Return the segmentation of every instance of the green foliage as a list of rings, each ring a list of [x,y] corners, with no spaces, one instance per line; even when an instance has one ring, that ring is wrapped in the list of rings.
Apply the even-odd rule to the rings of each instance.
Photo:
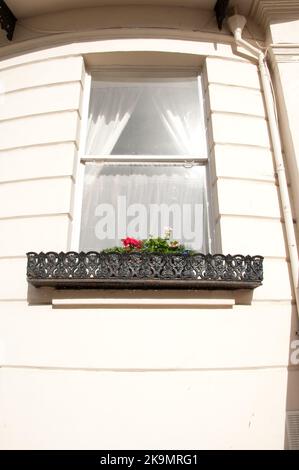
[[[134,251],[141,251],[136,249],[135,250],[126,248],[127,247],[111,247],[113,248],[108,248],[101,251],[101,253],[126,253]]]
[[[104,253],[150,253],[173,254],[190,254],[194,253],[193,251],[188,249],[177,241],[172,241],[167,237],[163,238],[159,237],[155,238],[151,237],[150,238],[140,241],[140,248],[132,245],[126,246],[109,248],[102,251]]]
[[[158,237],[159,238],[150,238],[146,240],[143,241],[142,250],[140,251],[154,253],[152,252],[167,253],[181,253],[185,251],[185,247],[177,242],[172,242],[167,239]]]

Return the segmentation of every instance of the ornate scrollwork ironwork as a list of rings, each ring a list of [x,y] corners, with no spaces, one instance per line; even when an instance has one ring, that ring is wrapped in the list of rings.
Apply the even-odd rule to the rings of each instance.
[[[238,288],[253,288],[261,285],[263,278],[263,256],[254,256],[211,254],[175,254],[143,253],[118,253],[78,252],[57,253],[53,252],[41,253],[30,252],[26,254],[28,259],[27,270],[27,278],[30,283],[36,286],[79,287],[149,287],[160,288],[164,287],[227,288],[233,289]]]

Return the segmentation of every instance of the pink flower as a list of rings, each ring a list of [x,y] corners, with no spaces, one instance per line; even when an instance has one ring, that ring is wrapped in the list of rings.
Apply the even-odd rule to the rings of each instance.
[[[140,249],[142,246],[142,241],[138,240],[134,238],[126,237],[128,238],[122,239],[122,244],[123,242],[124,247],[135,248]]]

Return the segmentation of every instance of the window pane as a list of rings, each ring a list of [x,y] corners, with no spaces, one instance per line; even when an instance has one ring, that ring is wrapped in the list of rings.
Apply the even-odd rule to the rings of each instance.
[[[121,239],[127,236],[139,239],[147,238],[150,234],[154,236],[163,236],[166,227],[173,227],[173,238],[183,243],[189,248],[199,251],[206,252],[208,248],[206,202],[205,167],[196,165],[191,167],[179,165],[109,164],[93,164],[86,164],[84,194],[83,199],[80,249],[85,251],[94,250],[98,251],[110,247],[121,245]]]
[[[95,155],[206,155],[206,147],[198,81],[196,77],[169,79],[134,79],[121,82],[117,81],[103,82],[99,81],[93,82],[90,103],[86,154]]]

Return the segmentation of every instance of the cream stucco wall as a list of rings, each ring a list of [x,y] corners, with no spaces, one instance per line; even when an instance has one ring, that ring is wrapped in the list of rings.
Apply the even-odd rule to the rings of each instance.
[[[299,402],[293,390],[299,381],[298,366],[290,365],[290,340],[295,338],[296,312],[293,302],[282,214],[263,99],[257,67],[253,62],[236,54],[228,33],[218,34],[213,25],[206,33],[203,24],[210,19],[204,12],[200,17],[199,32],[193,31],[194,12],[177,10],[168,21],[175,24],[174,31],[167,31],[166,13],[160,19],[159,30],[150,29],[158,12],[153,9],[147,28],[136,31],[129,23],[125,31],[95,31],[95,10],[84,14],[89,33],[65,33],[60,36],[34,38],[37,33],[17,30],[15,43],[2,49],[0,67],[1,94],[0,120],[0,447],[5,448],[168,448],[282,449],[285,444],[285,409],[299,409]],[[265,282],[253,292],[163,292],[166,298],[232,299],[234,306],[146,307],[146,297],[159,295],[154,292],[72,292],[58,293],[50,289],[27,287],[25,251],[69,250],[74,227],[74,197],[77,185],[77,167],[82,125],[82,100],[86,71],[92,66],[126,64],[127,52],[139,51],[144,58],[150,53],[165,53],[165,60],[196,65],[202,70],[209,139],[209,151],[216,249],[225,253],[260,254],[265,256]],[[130,309],[125,301],[121,307],[72,308],[52,305],[52,298],[140,297],[140,306]],[[51,27],[66,29],[77,26],[75,12],[74,23],[63,15],[49,18]],[[36,27],[45,28],[46,18],[29,20]],[[104,20],[110,26],[113,11]],[[141,12],[132,17],[137,25]],[[287,373],[292,370],[291,390]]]
[[[282,134],[284,152],[289,173],[289,179],[292,186],[292,192],[294,209],[297,220],[299,216],[299,147],[298,128],[299,110],[298,112],[299,100],[298,84],[299,76],[299,52],[298,21],[286,21],[278,25],[275,24],[271,26],[271,41],[274,45],[270,50],[271,61],[273,76],[276,85],[277,93],[277,98],[280,122],[280,126]],[[296,227],[297,236],[299,236],[298,223]],[[289,48],[287,43],[292,44]],[[283,48],[280,43],[285,44]],[[298,47],[294,47],[296,43]]]

